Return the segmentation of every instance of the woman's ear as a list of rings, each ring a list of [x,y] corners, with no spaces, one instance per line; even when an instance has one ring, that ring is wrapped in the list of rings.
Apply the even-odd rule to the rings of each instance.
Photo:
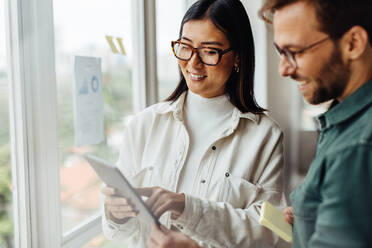
[[[238,55],[235,55],[234,63],[233,66],[235,67],[239,67],[240,63],[240,59]]]

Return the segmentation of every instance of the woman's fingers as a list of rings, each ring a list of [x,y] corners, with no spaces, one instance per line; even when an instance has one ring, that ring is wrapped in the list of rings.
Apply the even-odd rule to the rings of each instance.
[[[159,187],[148,187],[146,188],[137,188],[137,190],[140,195],[148,197],[146,203],[153,212],[155,216],[159,218],[163,214],[168,211],[172,211],[172,215],[178,216],[181,215],[184,209],[185,203],[185,194],[180,194],[163,189]]]
[[[115,211],[116,212],[135,212],[135,209],[130,205],[106,205],[109,210],[113,212]]]
[[[160,216],[164,214],[166,211],[170,210],[172,205],[170,201],[166,202],[159,202],[158,204],[154,205],[153,210],[154,215],[158,218],[160,218]]]
[[[109,187],[105,186],[107,187],[103,187],[101,190],[101,193],[105,195],[106,196],[110,196],[115,195],[116,191],[115,188]]]
[[[111,212],[112,216],[117,219],[122,219],[130,217],[136,217],[138,214],[138,212],[134,212],[130,211],[132,212]]]
[[[167,192],[165,190],[159,187],[144,187],[142,188],[138,188],[137,190],[140,195],[148,197],[147,201],[146,199],[146,204],[148,205],[150,209],[154,210],[154,206],[158,203],[157,202],[161,201],[161,197]]]
[[[130,205],[130,201],[127,199],[123,197],[115,196],[108,196],[107,198],[106,196],[105,202],[106,204],[113,205]]]
[[[160,230],[165,234],[167,234],[171,232],[169,229],[162,225],[160,225]],[[156,224],[155,226],[154,224],[154,228],[157,228]]]
[[[106,205],[107,210],[110,211],[113,216],[118,219],[121,219],[129,217],[134,217],[138,215],[138,212],[133,206],[129,205]]]
[[[170,232],[168,229],[163,226],[162,225],[160,230],[156,225],[153,225],[152,229],[151,234],[147,243],[148,248],[154,248],[163,247],[167,247],[166,244],[170,242],[167,240],[169,239],[166,235]]]
[[[153,196],[154,190],[158,187],[144,187],[140,188],[137,188],[137,192],[141,195],[143,196],[150,197],[152,194]]]
[[[115,189],[107,187],[106,187],[102,189],[102,193],[106,195],[105,199],[104,200],[105,204],[105,208],[110,212],[113,217],[120,220],[126,218],[130,217],[134,217],[138,215],[138,211],[136,210],[135,206],[131,204],[130,200],[126,198],[118,196],[116,196],[112,193],[115,193]]]
[[[162,214],[168,210],[170,210],[170,208],[169,208],[171,200],[169,202],[169,196],[170,198],[172,193],[171,193],[164,190],[160,188],[153,188],[152,193],[146,201],[146,203],[153,212],[155,216],[159,218]]]
[[[175,248],[173,247],[182,248],[194,248],[199,247],[197,243],[188,237],[181,233],[172,231],[165,228],[165,227],[161,226],[160,229],[155,225],[154,225],[151,233],[147,243],[148,247],[149,248]]]

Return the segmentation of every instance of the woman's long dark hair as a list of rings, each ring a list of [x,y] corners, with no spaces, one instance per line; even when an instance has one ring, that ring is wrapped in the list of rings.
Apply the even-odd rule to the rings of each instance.
[[[199,0],[192,5],[187,11],[182,21],[179,36],[182,36],[183,27],[185,23],[191,20],[197,20],[210,19],[218,29],[224,33],[229,41],[230,45],[238,56],[239,60],[238,73],[234,69],[225,85],[225,91],[229,98],[231,103],[244,113],[248,112],[261,113],[266,110],[262,108],[257,104],[254,95],[254,83],[255,55],[254,42],[249,19],[244,7],[239,0]],[[180,70],[181,79],[174,92],[165,100],[174,102],[178,99],[180,95],[188,89],[185,78]]]

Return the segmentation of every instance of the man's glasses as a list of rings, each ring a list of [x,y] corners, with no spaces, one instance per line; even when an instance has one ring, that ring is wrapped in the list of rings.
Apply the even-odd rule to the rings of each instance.
[[[299,54],[303,53],[311,48],[316,47],[314,46],[318,45],[327,40],[331,38],[329,36],[325,38],[297,51],[291,51],[286,48],[281,49],[275,42],[274,45],[279,55],[280,56],[284,56],[289,63],[290,65],[293,69],[297,69],[298,66],[296,60],[296,55]]]
[[[223,55],[232,50],[234,49],[230,48],[229,48],[225,50],[209,47],[201,47],[195,48],[187,44],[183,43],[180,41],[172,41],[171,43],[173,52],[176,58],[181,60],[186,61],[190,60],[194,53],[196,53],[201,63],[208,65],[213,66],[217,65],[220,61]]]

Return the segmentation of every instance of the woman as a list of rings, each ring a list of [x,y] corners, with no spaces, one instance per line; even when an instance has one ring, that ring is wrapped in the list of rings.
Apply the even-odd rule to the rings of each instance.
[[[254,66],[254,43],[247,13],[239,0],[200,0],[191,6],[182,20],[179,39],[171,43],[181,71],[181,81],[166,102],[153,105],[135,116],[126,128],[120,156],[117,166],[133,183],[141,194],[148,197],[147,203],[164,226],[177,230],[187,235],[205,247],[265,247],[265,244],[273,244],[277,240],[271,232],[261,227],[258,223],[260,206],[262,202],[267,200],[278,207],[285,207],[282,183],[283,156],[282,143],[282,133],[278,127],[255,102],[253,90]],[[105,196],[105,214],[103,218],[103,227],[106,236],[111,239],[118,239],[122,237],[131,243],[128,247],[144,247],[152,226],[138,221],[135,207],[126,199],[114,196],[115,190],[105,187],[102,191]]]

